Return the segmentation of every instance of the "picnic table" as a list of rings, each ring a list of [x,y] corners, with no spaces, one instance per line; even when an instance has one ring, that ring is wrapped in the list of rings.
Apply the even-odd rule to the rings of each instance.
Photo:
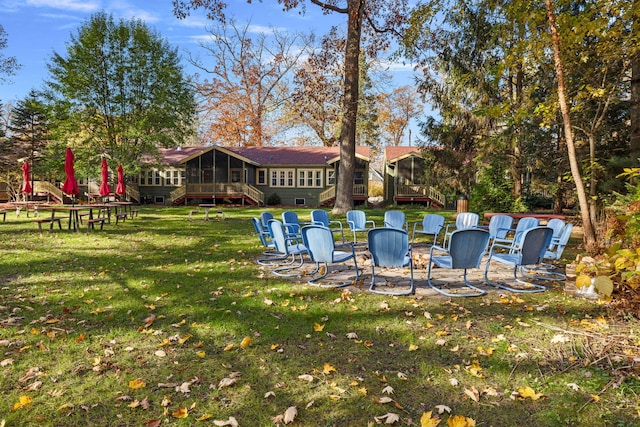
[[[527,217],[532,217],[537,219],[541,221],[547,221],[551,219],[557,219],[566,220],[566,216],[559,214],[537,213],[502,213],[488,212],[484,214],[484,218],[490,220],[490,218],[496,215],[506,215],[511,216],[514,220],[518,220]]]
[[[45,204],[47,202],[39,201],[14,201],[9,203],[16,209],[16,217],[19,217],[23,208],[26,212],[27,219],[29,216],[29,210],[31,209],[36,217],[38,216],[38,211],[39,207]]]
[[[199,204],[199,207],[202,207],[205,211],[205,220],[209,220],[210,219],[209,214],[209,210],[212,208],[216,208],[216,204]],[[223,211],[218,209],[216,217],[220,214],[222,219],[226,219]]]
[[[79,231],[81,223],[81,216],[89,216],[87,221],[89,230],[93,229],[95,224],[100,224],[100,228],[102,229],[105,221],[110,221],[110,207],[106,204],[94,204],[90,205],[50,205],[42,208],[42,210],[51,211],[51,215],[36,220],[41,231],[42,229],[42,223],[50,223],[50,231],[56,222],[60,226],[61,217],[56,217],[56,212],[63,212],[67,213],[68,223],[68,230],[73,231]],[[97,210],[97,215],[94,215],[94,209]],[[81,214],[82,211],[86,213]]]

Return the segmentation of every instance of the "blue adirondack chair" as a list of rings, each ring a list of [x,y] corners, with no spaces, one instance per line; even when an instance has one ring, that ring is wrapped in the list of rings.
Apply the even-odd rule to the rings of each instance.
[[[485,252],[490,238],[488,231],[476,228],[469,228],[458,230],[451,233],[448,246],[432,246],[430,250],[430,261],[427,276],[427,281],[430,287],[442,294],[449,297],[467,297],[484,295],[487,292],[469,283],[467,276],[467,270],[471,268],[478,268]],[[461,289],[465,292],[459,292],[447,291],[442,287],[450,286],[453,282],[446,282],[442,285],[438,286],[432,282],[432,265],[436,265],[442,269],[453,270],[463,270],[463,282],[465,287]],[[444,253],[444,255],[439,255],[436,253]]]
[[[315,286],[334,288],[347,286],[354,283],[351,281],[336,283],[321,283],[320,281],[326,277],[328,273],[330,264],[343,263],[353,259],[355,270],[355,281],[359,280],[359,275],[355,252],[353,243],[345,243],[337,245],[335,243],[332,230],[323,226],[317,225],[310,225],[302,228],[302,235],[303,243],[307,249],[311,259],[316,265],[316,269],[307,275],[311,277],[308,283]]]
[[[368,249],[372,256],[371,261],[372,275],[369,290],[375,293],[389,295],[412,295],[415,291],[415,287],[413,271],[412,251],[408,241],[408,233],[404,230],[384,227],[386,228],[374,228],[368,232]],[[410,272],[408,289],[401,290],[397,291],[393,290],[384,290],[379,288],[380,285],[376,283],[376,267],[381,268],[400,268],[409,266]],[[389,282],[384,281],[385,286],[389,287]]]

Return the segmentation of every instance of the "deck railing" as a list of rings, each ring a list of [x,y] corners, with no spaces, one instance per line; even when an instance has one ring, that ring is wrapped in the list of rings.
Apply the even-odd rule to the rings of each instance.
[[[336,186],[332,186],[320,193],[319,198],[319,203],[322,204],[335,198],[336,196]],[[353,197],[367,197],[367,186],[363,184],[354,184],[353,189]]]
[[[253,200],[259,205],[264,205],[264,193],[251,185],[239,183],[205,183],[201,184],[189,184],[178,187],[170,193],[171,202],[181,199],[190,194],[217,196],[222,196],[227,195],[231,196],[241,194]]]
[[[440,205],[445,206],[445,196],[441,193],[432,187],[428,185],[410,185],[398,185],[396,197],[427,197],[435,201]]]
[[[33,193],[48,193],[56,198],[61,201],[63,201],[63,193],[61,189],[47,181],[35,181],[33,185]]]

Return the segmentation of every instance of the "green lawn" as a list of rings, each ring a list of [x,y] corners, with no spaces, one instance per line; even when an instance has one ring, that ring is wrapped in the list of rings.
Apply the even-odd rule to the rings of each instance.
[[[58,231],[39,233],[33,220],[8,212],[6,223],[0,223],[0,394],[0,426],[164,426],[219,425],[262,426],[283,425],[296,407],[293,426],[359,426],[396,421],[395,425],[420,425],[425,411],[441,417],[440,425],[505,426],[638,426],[640,325],[635,319],[617,323],[610,318],[606,305],[565,296],[559,283],[546,293],[521,296],[491,292],[487,297],[455,300],[419,297],[386,297],[368,293],[365,286],[352,292],[317,288],[274,276],[254,262],[261,249],[248,219],[259,215],[260,209],[225,208],[226,220],[204,222],[202,211],[188,221],[189,208],[142,207],[139,218],[91,232]],[[407,209],[408,222],[418,221],[424,212]],[[381,224],[383,211],[368,211],[368,215]],[[301,220],[308,219],[308,210],[300,210]]]

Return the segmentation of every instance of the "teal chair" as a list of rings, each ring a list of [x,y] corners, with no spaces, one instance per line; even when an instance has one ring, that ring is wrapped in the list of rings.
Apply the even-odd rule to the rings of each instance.
[[[444,227],[445,220],[444,216],[437,214],[426,214],[421,222],[414,223],[413,231],[412,236],[412,246],[414,243],[416,234],[421,234],[433,236],[433,241],[432,245],[437,245],[437,238],[440,232]]]
[[[328,213],[326,211],[319,209],[311,211],[311,220],[312,224],[316,225],[320,225],[330,229],[334,234],[339,233],[341,237],[341,240],[344,244],[344,233],[343,226],[341,222],[336,220],[330,220]],[[333,224],[335,227],[331,227]]]
[[[405,217],[405,213],[401,211],[395,210],[390,210],[385,212],[384,219],[384,227],[408,230],[408,226]]]
[[[367,232],[372,229],[376,227],[374,220],[367,220],[365,212],[360,210],[351,210],[347,212],[346,217],[347,223],[350,229],[353,233],[353,244],[357,243],[356,234],[358,232]]]
[[[372,257],[371,262],[372,275],[369,290],[374,293],[399,296],[406,295],[412,295],[415,291],[412,255],[412,251],[408,241],[408,233],[404,230],[386,227],[373,229],[368,232],[368,249]],[[408,288],[396,291],[394,290],[389,290],[389,281],[384,282],[386,289],[380,289],[380,283],[376,283],[376,268],[398,268],[409,267],[410,272]]]

